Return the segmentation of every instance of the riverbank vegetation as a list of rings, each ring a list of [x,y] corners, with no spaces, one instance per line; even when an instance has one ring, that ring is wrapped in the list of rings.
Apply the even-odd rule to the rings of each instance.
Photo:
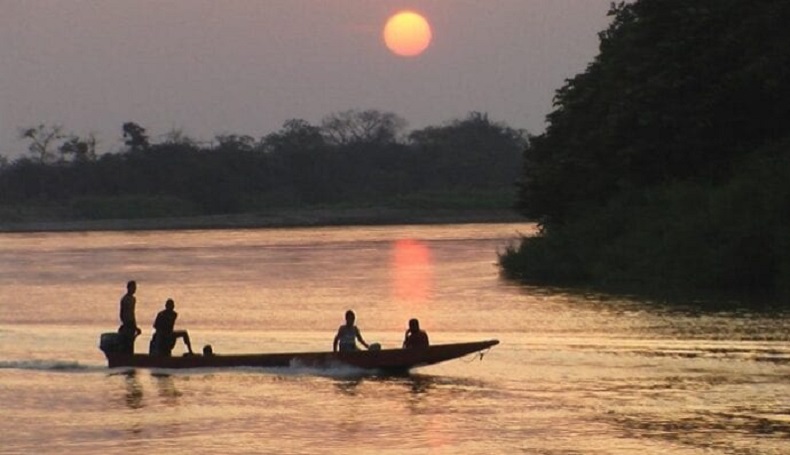
[[[124,148],[119,152],[98,154],[95,139],[64,134],[60,126],[42,125],[21,130],[21,136],[28,141],[29,155],[11,162],[0,163],[0,223],[124,219],[181,218],[236,214],[275,215],[301,209],[308,213],[365,209],[371,218],[383,208],[398,209],[408,217],[409,211],[452,210],[461,215],[469,211],[477,218],[483,211],[513,210],[516,185],[527,135],[478,112],[442,125],[404,133],[406,122],[395,114],[373,110],[351,111],[328,115],[318,126],[302,120],[288,120],[280,130],[259,138],[230,134],[218,136],[209,143],[199,143],[175,130],[158,142],[152,141],[144,127],[131,121],[122,125]]]
[[[706,289],[787,293],[790,289],[790,30],[790,3],[782,0],[751,2],[740,0],[657,1],[639,0],[612,6],[613,24],[600,35],[600,53],[584,72],[567,81],[555,96],[555,110],[548,116],[549,126],[543,134],[532,138],[525,152],[518,205],[522,214],[540,221],[540,235],[523,239],[499,257],[505,275],[528,282],[564,284],[633,285],[654,289]]]

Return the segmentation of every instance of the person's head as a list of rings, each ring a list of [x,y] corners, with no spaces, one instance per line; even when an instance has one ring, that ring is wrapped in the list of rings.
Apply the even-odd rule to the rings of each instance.
[[[174,302],[175,301],[171,298],[168,298],[165,304],[165,308],[169,310],[173,310],[175,305]]]
[[[128,293],[133,294],[136,292],[136,281],[132,280],[127,282],[127,289]]]
[[[413,318],[408,321],[409,326],[409,330],[415,332],[420,330],[419,320],[415,318]]]
[[[355,314],[352,310],[348,310],[345,314],[345,319],[347,324],[349,325],[353,325],[355,321]]]

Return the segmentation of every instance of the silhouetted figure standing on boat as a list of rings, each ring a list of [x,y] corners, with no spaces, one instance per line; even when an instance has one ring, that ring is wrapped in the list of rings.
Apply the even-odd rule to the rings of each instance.
[[[155,331],[150,344],[150,355],[170,356],[173,349],[178,338],[183,338],[184,342],[188,349],[189,354],[193,354],[190,338],[187,331],[183,330],[175,331],[174,328],[175,322],[178,315],[174,310],[175,305],[173,299],[168,299],[165,305],[165,309],[158,313],[153,326]]]
[[[141,329],[137,326],[135,313],[136,301],[135,293],[136,291],[136,281],[129,281],[127,284],[127,292],[122,298],[120,302],[120,315],[121,325],[117,331],[121,336],[122,352],[133,355],[135,338],[142,333]]]
[[[427,333],[423,330],[421,330],[418,319],[409,319],[409,327],[406,332],[403,344],[403,348],[421,348],[429,346],[429,339]]]
[[[357,326],[355,326],[355,314],[352,310],[348,310],[345,315],[346,324],[340,326],[333,342],[333,352],[337,352],[339,347],[340,352],[356,351],[357,349],[356,340],[359,340],[362,345],[368,348],[369,346],[363,339]]]

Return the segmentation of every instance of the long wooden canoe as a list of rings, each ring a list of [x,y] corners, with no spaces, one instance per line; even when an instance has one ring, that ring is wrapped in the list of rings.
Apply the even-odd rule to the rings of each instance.
[[[367,350],[348,352],[306,352],[284,353],[234,354],[190,355],[167,357],[144,354],[127,354],[103,349],[110,368],[123,367],[173,369],[203,368],[254,367],[289,367],[330,368],[338,366],[349,366],[369,370],[377,370],[387,373],[402,373],[414,368],[436,364],[486,350],[498,344],[498,339],[473,342],[434,345],[424,348]]]

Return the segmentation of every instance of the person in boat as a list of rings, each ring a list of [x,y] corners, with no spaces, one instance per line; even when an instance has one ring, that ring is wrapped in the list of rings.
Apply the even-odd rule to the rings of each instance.
[[[150,355],[170,356],[173,349],[178,338],[182,338],[191,356],[193,352],[190,339],[187,330],[174,330],[175,321],[178,315],[174,310],[174,299],[167,299],[164,310],[160,311],[157,315],[153,326],[155,331],[150,344]]]
[[[405,336],[403,344],[403,348],[423,348],[429,346],[429,339],[427,333],[419,327],[419,320],[414,318],[409,320],[409,327],[405,333]]]
[[[137,287],[136,282],[132,280],[127,282],[127,291],[120,301],[120,317],[121,325],[118,330],[120,337],[121,346],[121,351],[128,354],[134,354],[134,344],[136,337],[142,333],[141,329],[137,326],[135,313],[136,301],[135,295]]]
[[[346,323],[340,326],[334,339],[333,344],[333,352],[338,352],[338,347],[340,352],[354,351],[358,350],[356,343],[357,339],[364,346],[367,348],[369,347],[368,343],[363,339],[359,330],[355,323],[355,314],[352,310],[348,310],[345,314]]]

